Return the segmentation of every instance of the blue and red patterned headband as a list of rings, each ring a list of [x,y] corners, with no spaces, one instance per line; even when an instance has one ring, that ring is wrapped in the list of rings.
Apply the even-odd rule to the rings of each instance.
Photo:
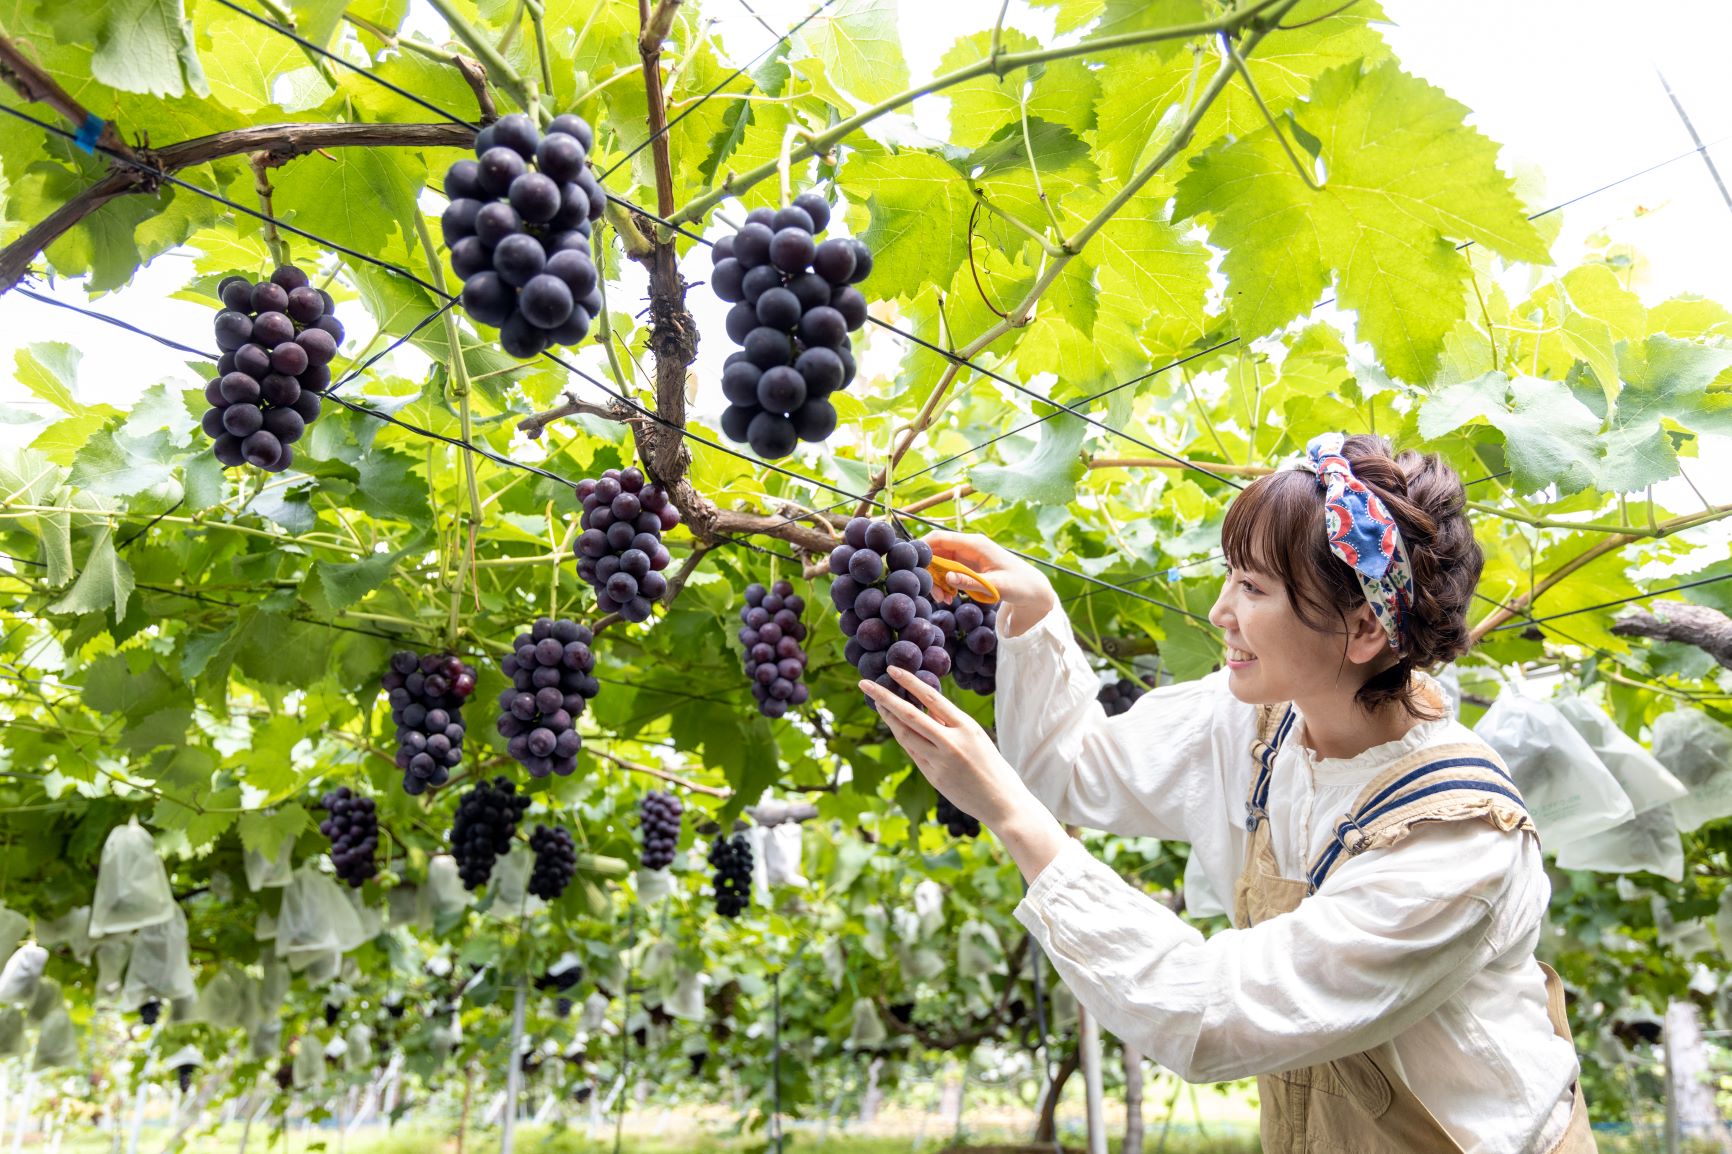
[[[1324,433],[1310,440],[1306,457],[1294,466],[1315,472],[1324,495],[1329,551],[1356,571],[1367,600],[1388,637],[1392,650],[1401,651],[1401,637],[1414,601],[1414,579],[1400,530],[1381,500],[1356,477],[1343,453],[1344,433]]]

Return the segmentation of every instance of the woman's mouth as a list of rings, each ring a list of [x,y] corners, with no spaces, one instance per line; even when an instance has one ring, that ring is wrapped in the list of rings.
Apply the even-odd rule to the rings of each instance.
[[[1256,656],[1247,651],[1229,646],[1227,652],[1227,664],[1230,670],[1243,670],[1258,660]]]

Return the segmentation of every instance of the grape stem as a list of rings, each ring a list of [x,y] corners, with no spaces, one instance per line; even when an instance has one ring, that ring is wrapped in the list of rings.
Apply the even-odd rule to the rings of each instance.
[[[485,68],[496,85],[505,89],[522,109],[528,110],[532,103],[530,91],[523,78],[486,37],[457,10],[450,0],[428,0],[429,4],[445,21],[455,36],[470,49]]]
[[[288,250],[276,226],[272,201],[273,190],[268,177],[270,158],[269,153],[259,152],[252,155],[250,162],[255,178],[255,188],[264,217],[263,226],[263,235],[274,264],[279,267],[289,264]]]

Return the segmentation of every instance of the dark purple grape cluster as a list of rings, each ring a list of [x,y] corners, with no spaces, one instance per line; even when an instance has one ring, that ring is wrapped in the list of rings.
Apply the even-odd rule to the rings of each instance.
[[[830,552],[831,600],[840,613],[841,630],[848,639],[844,656],[865,677],[907,698],[907,693],[887,674],[891,664],[909,671],[935,690],[952,665],[943,633],[934,618],[931,574],[925,569],[933,554],[924,541],[901,539],[891,522],[855,517],[845,526],[843,543]]]
[[[398,741],[397,766],[404,771],[403,790],[412,796],[424,793],[427,788],[442,786],[460,761],[465,728],[460,710],[476,686],[476,671],[453,654],[419,654],[405,650],[392,655],[391,668],[380,681],[387,692]]]
[[[333,314],[334,302],[326,291],[312,287],[306,273],[292,264],[277,268],[269,279],[255,284],[239,274],[223,278],[217,291],[224,306],[214,320],[216,346],[222,351],[217,363],[218,376],[207,383],[204,396],[211,407],[204,415],[201,427],[213,441],[213,454],[225,468],[249,463],[271,472],[281,472],[293,462],[292,446],[322,409],[320,396],[331,383],[330,364],[344,338],[344,330]]]
[[[441,220],[453,270],[464,282],[460,299],[474,321],[500,329],[500,347],[511,356],[528,359],[552,346],[580,344],[603,305],[599,277],[590,249],[590,229],[605,209],[606,195],[587,162],[594,134],[585,120],[569,113],[555,118],[543,136],[525,114],[508,114],[477,133],[474,160],[460,160],[450,167],[443,184],[450,201]]]
[[[786,580],[776,582],[769,590],[757,583],[748,586],[740,616],[743,624],[738,636],[745,651],[745,668],[751,679],[751,690],[763,716],[781,718],[790,707],[806,703],[810,692],[802,680],[808,658],[801,645],[808,632],[800,617],[805,604]]]
[[[562,827],[550,827],[538,824],[529,841],[534,857],[528,885],[529,894],[552,902],[563,894],[576,872],[576,848],[571,834]]]
[[[662,573],[672,559],[660,536],[680,523],[680,514],[660,484],[647,481],[640,468],[609,469],[599,478],[586,478],[575,487],[583,507],[581,531],[575,546],[579,576],[595,588],[602,613],[618,613],[623,620],[634,623],[648,620],[654,603],[665,593],[668,584]]]
[[[643,869],[660,871],[673,863],[680,834],[684,805],[676,795],[660,791],[651,791],[640,800],[639,821],[643,841],[640,861]]]
[[[834,431],[838,417],[828,395],[852,382],[856,369],[849,334],[867,321],[867,299],[854,285],[864,280],[873,268],[870,250],[854,238],[815,239],[830,223],[831,206],[820,194],[807,191],[783,209],[755,208],[738,232],[715,243],[711,286],[719,299],[734,303],[725,320],[728,337],[743,348],[726,359],[721,386],[729,404],[720,421],[724,432],[732,441],[748,443],[756,454],[771,459],[789,455],[799,441],[821,442]]]
[[[329,815],[320,823],[319,830],[331,841],[330,856],[338,876],[353,888],[359,888],[378,872],[375,856],[379,839],[379,826],[374,799],[354,793],[347,785],[325,793],[320,803]]]
[[[141,1004],[138,1008],[138,1012],[141,1023],[147,1026],[154,1026],[159,1020],[162,1006],[160,1001],[153,999]]]
[[[582,742],[575,726],[588,701],[599,693],[600,683],[594,676],[593,634],[588,627],[568,619],[554,620],[544,617],[536,620],[529,631],[516,637],[513,652],[502,659],[501,669],[513,685],[500,693],[497,732],[507,740],[507,751],[537,779],[555,773],[565,776],[574,772]]]
[[[466,792],[460,800],[450,834],[452,853],[457,863],[459,875],[467,889],[474,890],[487,883],[497,857],[508,852],[518,824],[530,804],[529,797],[516,794],[515,783],[500,775],[491,782],[479,781]]]
[[[946,647],[950,655],[952,676],[958,686],[984,696],[991,695],[995,688],[997,636],[995,630],[998,604],[981,605],[960,592],[953,604],[936,612],[933,617],[944,633]]]
[[[1115,683],[1102,686],[1096,697],[1109,717],[1118,715],[1128,712],[1137,699],[1147,692],[1146,684],[1127,678],[1122,678]]]
[[[981,830],[980,821],[956,807],[944,795],[938,794],[935,813],[938,823],[945,826],[951,836],[961,838],[972,838],[978,836]]]
[[[194,1076],[198,1068],[195,1064],[185,1063],[175,1067],[178,1087],[183,1095],[190,1091]]]
[[[754,857],[749,841],[743,833],[730,836],[718,836],[710,849],[708,860],[715,870],[713,881],[717,911],[724,917],[738,917],[750,904]]]

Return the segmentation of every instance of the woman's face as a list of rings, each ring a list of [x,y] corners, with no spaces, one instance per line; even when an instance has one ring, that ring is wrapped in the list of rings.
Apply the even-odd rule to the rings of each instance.
[[[1227,653],[1229,688],[1236,698],[1250,704],[1267,704],[1315,698],[1321,693],[1358,690],[1368,673],[1358,662],[1377,658],[1376,640],[1367,651],[1361,617],[1370,618],[1370,610],[1362,603],[1347,615],[1347,625],[1327,631],[1312,628],[1298,617],[1280,580],[1251,570],[1231,567],[1208,619],[1222,631]],[[1374,624],[1370,627],[1381,637],[1381,630]]]

